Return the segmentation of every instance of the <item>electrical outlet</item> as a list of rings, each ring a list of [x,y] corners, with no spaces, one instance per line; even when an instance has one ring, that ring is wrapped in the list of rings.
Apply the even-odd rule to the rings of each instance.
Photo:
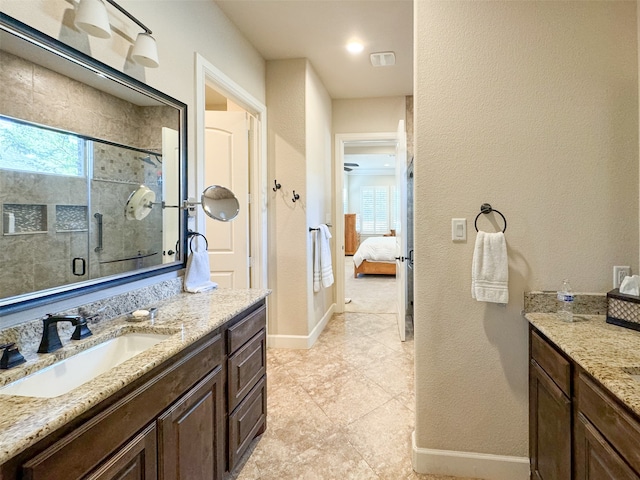
[[[631,275],[631,270],[630,266],[613,266],[613,288],[619,288],[621,284],[625,277]]]

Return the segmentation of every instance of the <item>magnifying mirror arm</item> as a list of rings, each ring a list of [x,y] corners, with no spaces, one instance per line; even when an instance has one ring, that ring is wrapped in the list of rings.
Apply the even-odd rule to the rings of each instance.
[[[186,209],[192,210],[194,209],[196,205],[200,205],[203,203],[199,202],[195,202],[186,200],[185,199],[181,205],[167,205],[165,201],[159,202],[155,202],[148,204],[151,205],[160,205],[162,209],[167,208],[177,208],[183,210],[188,210]]]
[[[177,208],[183,210],[187,210],[194,213],[196,205],[201,205],[205,213],[210,217],[216,220],[226,222],[234,219],[239,214],[239,203],[237,199],[229,189],[216,185],[212,185],[203,192],[200,202],[189,200],[183,200],[180,205],[167,205],[164,201],[160,202],[150,202],[144,205],[150,209],[155,205],[159,205],[163,208]]]

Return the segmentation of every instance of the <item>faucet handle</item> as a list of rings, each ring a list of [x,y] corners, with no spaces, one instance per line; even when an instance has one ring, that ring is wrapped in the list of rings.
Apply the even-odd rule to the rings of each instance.
[[[75,329],[71,337],[72,340],[78,340],[86,338],[92,335],[92,333],[88,327],[87,319],[83,317],[76,317],[76,320],[71,322],[75,325]]]
[[[23,356],[15,345],[15,343],[8,343],[6,344],[0,345],[0,350],[3,350],[2,356],[0,359],[0,369],[8,369],[18,365],[27,362]]]

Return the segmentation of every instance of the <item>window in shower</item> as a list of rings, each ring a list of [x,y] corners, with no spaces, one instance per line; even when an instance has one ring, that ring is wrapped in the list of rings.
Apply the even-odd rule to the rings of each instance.
[[[85,140],[75,135],[0,116],[0,168],[4,169],[58,175],[81,177],[85,175]]]

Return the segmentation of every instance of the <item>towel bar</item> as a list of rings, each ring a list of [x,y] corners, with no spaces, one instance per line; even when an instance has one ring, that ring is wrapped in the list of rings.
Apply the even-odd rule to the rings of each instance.
[[[477,221],[481,214],[488,214],[492,212],[499,214],[502,218],[504,222],[504,227],[502,231],[504,233],[506,230],[507,226],[507,222],[505,216],[499,211],[495,209],[493,209],[491,205],[487,203],[485,203],[481,205],[480,210],[481,210],[476,217],[474,222],[474,226],[477,233],[478,232]]]
[[[320,230],[318,229],[320,228],[315,228],[309,227],[309,232],[314,231]],[[332,225],[330,224],[325,224],[327,227],[332,228]]]

